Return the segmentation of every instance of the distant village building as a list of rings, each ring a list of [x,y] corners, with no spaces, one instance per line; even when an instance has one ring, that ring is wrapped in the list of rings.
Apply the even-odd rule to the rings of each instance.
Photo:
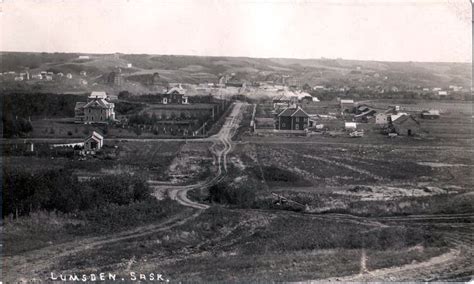
[[[378,125],[387,125],[389,122],[389,114],[385,113],[377,113],[375,116],[375,124]]]
[[[82,71],[81,70],[80,75],[85,77],[86,75],[87,77],[87,72],[86,71]]]
[[[60,72],[56,74],[58,75],[56,76],[62,77],[65,75],[61,72]]]
[[[299,106],[297,107],[288,107],[279,113],[277,117],[277,126],[279,130],[302,130],[306,129],[309,125],[309,115]]]
[[[459,92],[464,88],[461,86],[450,85],[449,87],[449,91],[450,90],[454,92]]]
[[[422,111],[421,116],[422,118],[427,119],[438,119],[440,117],[440,113],[439,110],[430,109],[432,110],[428,110]]]
[[[132,68],[132,63],[127,63],[127,68]]]
[[[52,81],[53,80],[53,76],[51,75],[46,75],[45,78],[47,81]]]
[[[88,102],[77,102],[75,108],[75,123],[107,123],[115,120],[114,104],[109,102],[106,100],[107,96],[104,92],[92,92],[88,98]]]
[[[77,58],[80,60],[88,60],[91,58],[88,56],[82,55]]]
[[[71,73],[67,73],[66,77],[69,79],[72,79],[72,74]]]
[[[448,92],[446,91],[438,91],[438,95],[441,97],[442,96],[447,96],[448,94]]]

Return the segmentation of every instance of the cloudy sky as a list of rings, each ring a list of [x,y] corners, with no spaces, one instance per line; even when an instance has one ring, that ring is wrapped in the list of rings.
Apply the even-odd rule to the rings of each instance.
[[[467,0],[250,0],[44,0],[0,0],[0,47],[2,51],[35,51],[58,52],[109,53],[117,52],[134,53],[204,55],[305,58],[333,58],[402,61],[435,61],[470,62],[472,54],[471,45],[471,3]]]

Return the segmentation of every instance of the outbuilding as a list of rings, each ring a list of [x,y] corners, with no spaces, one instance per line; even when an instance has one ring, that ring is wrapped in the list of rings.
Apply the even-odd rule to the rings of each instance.
[[[391,121],[391,124],[395,132],[399,135],[413,136],[419,133],[420,129],[420,124],[413,116],[404,114],[395,119]]]
[[[84,141],[84,149],[86,152],[87,153],[94,152],[99,150],[102,148],[104,139],[103,136],[98,133],[94,131],[93,131],[91,135]]]
[[[422,118],[427,119],[438,119],[440,117],[440,113],[439,110],[430,109],[432,110],[428,110],[422,111],[421,116]]]
[[[345,130],[356,130],[357,128],[357,123],[355,122],[345,122]]]

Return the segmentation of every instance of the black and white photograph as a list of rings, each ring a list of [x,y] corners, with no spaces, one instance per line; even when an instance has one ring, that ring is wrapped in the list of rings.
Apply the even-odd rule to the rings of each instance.
[[[468,0],[0,0],[0,62],[1,160],[0,283],[180,283],[474,282],[474,192],[473,71],[474,3]]]

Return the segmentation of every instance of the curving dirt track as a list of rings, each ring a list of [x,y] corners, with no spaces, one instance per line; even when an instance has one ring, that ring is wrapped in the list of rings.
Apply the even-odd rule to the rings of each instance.
[[[232,110],[218,134],[214,135],[207,139],[214,142],[210,149],[217,159],[217,171],[216,176],[204,182],[193,185],[167,187],[167,192],[171,199],[175,200],[184,206],[191,207],[197,209],[207,209],[209,206],[205,204],[201,204],[190,200],[187,196],[188,191],[199,188],[208,187],[220,181],[224,176],[227,171],[227,155],[233,148],[231,139],[238,127],[241,119],[241,108],[243,103],[238,102],[233,105]],[[217,142],[221,142],[225,148],[222,149],[217,149]]]

